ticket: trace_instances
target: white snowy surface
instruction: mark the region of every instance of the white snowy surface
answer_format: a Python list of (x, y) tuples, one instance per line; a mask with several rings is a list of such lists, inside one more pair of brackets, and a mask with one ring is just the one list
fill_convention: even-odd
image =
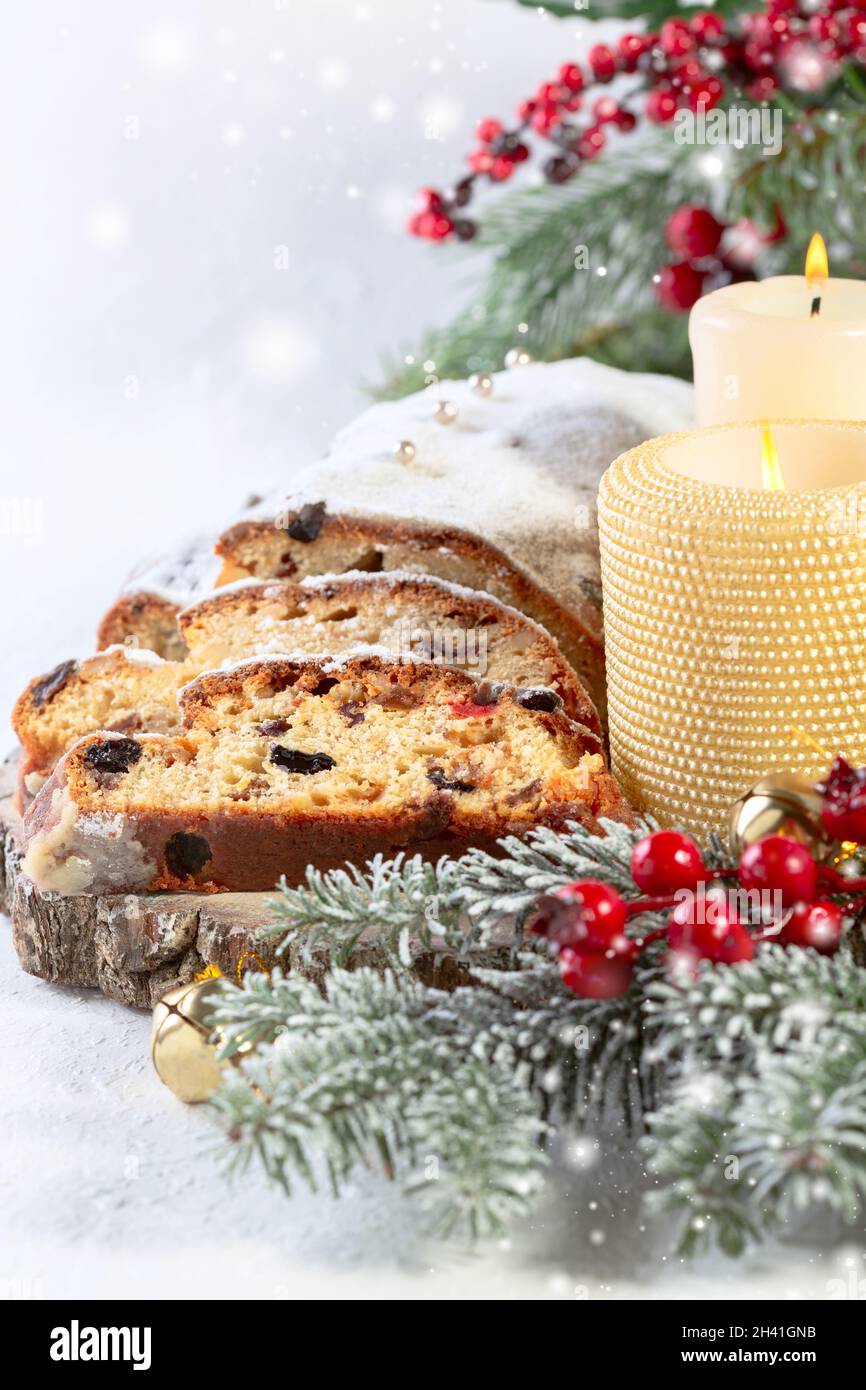
[(0, 1114), (4, 1128), (0, 1157), (0, 1298), (73, 1298), (391, 1299), (552, 1300), (789, 1298), (798, 1300), (866, 1296), (862, 1247), (850, 1238), (836, 1249), (791, 1247), (736, 1264), (719, 1259), (689, 1267), (667, 1254), (664, 1230), (643, 1228), (628, 1163), (590, 1136), (576, 1146), (582, 1169), (560, 1180), (533, 1219), (509, 1241), (474, 1253), (430, 1243), (419, 1231), (414, 1208), (393, 1184), (366, 1175), (339, 1201), (301, 1189), (289, 1200), (254, 1171), (229, 1184), (216, 1160), (221, 1143), (202, 1107), (184, 1107), (157, 1080), (148, 1059), (150, 1019), (92, 993), (52, 986), (19, 972), (5, 921), (0, 917), (0, 1057)]
[[(365, 403), (363, 384), (379, 377), (381, 354), (415, 347), (421, 330), (470, 296), (478, 260), (419, 245), (402, 233), (407, 197), (420, 183), (445, 183), (459, 169), (477, 116), (503, 112), (586, 43), (588, 21), (561, 22), (495, 0), (271, 0), (166, 0), (160, 7), (44, 0), (7, 8), (3, 44), (4, 214), (0, 221), (3, 304), (0, 363), (3, 445), (0, 454), (0, 716), (34, 673), (90, 649), (96, 622), (136, 560), (199, 528), (215, 526), (252, 491), (288, 482)], [(857, 1296), (862, 1242), (833, 1253), (787, 1248), (742, 1264), (686, 1267), (664, 1257), (664, 1233), (640, 1233), (634, 1197), (610, 1187), (606, 1152), (576, 1188), (550, 1201), (512, 1245), (469, 1257), (421, 1241), (410, 1209), (386, 1183), (367, 1178), (339, 1203), (301, 1191), (290, 1203), (253, 1172), (231, 1188), (220, 1174), (205, 1113), (181, 1106), (155, 1079), (148, 1058), (149, 1020), (91, 994), (53, 987), (21, 974), (0, 918), (0, 1295), (7, 1297), (673, 1298)]]

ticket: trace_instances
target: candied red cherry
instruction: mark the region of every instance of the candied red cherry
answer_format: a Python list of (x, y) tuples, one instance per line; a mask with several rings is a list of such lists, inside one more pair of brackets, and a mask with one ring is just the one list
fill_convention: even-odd
[(740, 860), (739, 877), (743, 887), (760, 891), (766, 890), (780, 894), (783, 905), (788, 906), (801, 901), (809, 901), (814, 899), (817, 881), (817, 869), (813, 858), (806, 846), (788, 837), (774, 834), (746, 848)]
[(633, 974), (633, 965), (630, 960), (619, 957), (610, 957), (602, 952), (565, 946), (559, 955), (559, 967), (564, 984), (574, 993), (586, 998), (605, 999), (619, 997), (629, 989)]
[(818, 900), (810, 903), (804, 902), (795, 905), (778, 938), (781, 944), (812, 948), (823, 954), (832, 954), (837, 948), (842, 935), (843, 910), (831, 900)]
[(634, 847), (631, 863), (632, 876), (638, 888), (644, 893), (655, 895), (672, 894), (681, 889), (696, 890), (699, 883), (706, 882), (708, 875), (699, 848), (689, 836), (676, 830), (658, 830), (644, 837)]

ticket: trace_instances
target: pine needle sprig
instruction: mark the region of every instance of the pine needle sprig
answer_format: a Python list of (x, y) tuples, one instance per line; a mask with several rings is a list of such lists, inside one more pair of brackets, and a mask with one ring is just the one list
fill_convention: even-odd
[(410, 965), (417, 949), (446, 948), (463, 957), (473, 946), (485, 946), (495, 934), (499, 945), (519, 945), (522, 924), (540, 894), (581, 877), (600, 876), (617, 887), (635, 889), (627, 870), (633, 844), (654, 825), (648, 820), (631, 827), (602, 818), (603, 837), (574, 822), (564, 834), (539, 827), (524, 841), (511, 836), (501, 840), (502, 858), (474, 848), (458, 860), (444, 858), (433, 864), (400, 854), (390, 861), (376, 855), (363, 871), (355, 866), (323, 872), (309, 866), (304, 884), (293, 888), (282, 881), (279, 895), (272, 904), (276, 920), (266, 933), (283, 937), (277, 950), (291, 961), (347, 964), (367, 931), (375, 935), (377, 946), (395, 967)]
[[(337, 1192), (357, 1168), (376, 1163), (421, 1199), (436, 1230), (474, 1236), (493, 1233), (528, 1210), (543, 1180), (548, 1139), (571, 1124), (627, 1123), (646, 1134), (639, 1141), (657, 1185), (646, 1197), (651, 1208), (675, 1216), (681, 1253), (713, 1244), (734, 1255), (819, 1202), (852, 1220), (866, 1201), (866, 974), (851, 949), (857, 926), (834, 956), (764, 943), (750, 960), (731, 966), (701, 963), (696, 977), (669, 975), (664, 940), (643, 947), (629, 991), (608, 1001), (582, 998), (568, 990), (543, 941), (520, 932), (539, 895), (578, 877), (597, 877), (629, 895), (632, 846), (646, 828), (607, 823), (602, 838), (575, 824), (565, 831), (537, 830), (526, 841), (504, 840), (501, 858), (479, 851), (431, 866), (403, 856), (329, 874), (310, 873), (306, 886), (281, 892), (286, 914), (276, 925), (291, 959), (313, 935), (327, 958), (315, 984), (296, 973), (248, 974), (239, 988), (225, 983), (214, 1017), (226, 1056), (236, 1058), (213, 1102), (231, 1142), (232, 1167), (256, 1161), (288, 1191), (299, 1180), (315, 1186), (323, 1169)], [(411, 974), (412, 937), (426, 931), (434, 944), (447, 938), (469, 968), (470, 981), (449, 992), (428, 987)], [(363, 929), (380, 921), (391, 945), (384, 969), (350, 968)], [(488, 954), (474, 948), (491, 940), (511, 947)], [(727, 851), (715, 840), (708, 857), (724, 863)]]
[[(464, 1031), (459, 1012), (437, 1013), (440, 996), (406, 975), (362, 969), (330, 971), (326, 999), (311, 982), (274, 973), (274, 987), (292, 1027), (260, 1045), (224, 1083), (212, 1103), (232, 1143), (232, 1168), (243, 1169), (256, 1157), (270, 1177), (290, 1193), (295, 1178), (317, 1188), (317, 1167), (324, 1165), (334, 1192), (338, 1194), (354, 1169), (376, 1159), (389, 1177), (401, 1172), (408, 1187), (421, 1196), (434, 1229), (476, 1238), (501, 1229), (503, 1223), (523, 1213), (540, 1185), (544, 1158), (538, 1143), (542, 1124), (512, 1061), (475, 1046), (475, 1030)], [(251, 975), (239, 990), (227, 985), (213, 1018), (234, 1048), (238, 1037), (250, 1038), (273, 1029), (273, 1017)]]

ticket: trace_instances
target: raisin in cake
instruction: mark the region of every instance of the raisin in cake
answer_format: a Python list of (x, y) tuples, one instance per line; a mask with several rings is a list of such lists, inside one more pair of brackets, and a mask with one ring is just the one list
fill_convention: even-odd
[(522, 687), (545, 687), (570, 717), (597, 735), (600, 721), (588, 695), (550, 636), (538, 625), (490, 597), (422, 575), (350, 574), (297, 583), (275, 581), (228, 586), (180, 614), (180, 629), (189, 655), (185, 662), (167, 662), (139, 648), (116, 647), (82, 662), (66, 662), (31, 683), (15, 705), (12, 723), (25, 751), (21, 765), (22, 803), (35, 793), (58, 759), (77, 738), (97, 730), (120, 732), (170, 732), (178, 725), (177, 689), (203, 670), (259, 652), (341, 655), (361, 645), (385, 648), (392, 657), (415, 656), (465, 668), (469, 674)]
[(574, 820), (598, 829), (599, 817), (629, 817), (628, 809), (607, 769), (597, 739), (556, 711), (539, 710), (517, 692), (495, 687), (481, 689), (463, 673), (431, 664), (396, 663), (377, 658), (294, 661), (273, 656), (201, 676), (181, 691), (182, 726), (177, 736), (88, 735), (67, 753), (26, 813), (24, 871), (40, 889), (68, 894), (133, 892), (166, 888), (269, 889), (284, 874), (290, 882), (301, 881), (310, 862), (324, 869), (403, 849), (434, 858), (473, 845), (494, 846), (498, 836)]
[[(220, 544), (228, 580), (245, 575), (295, 578), (337, 569), (414, 569), (492, 592), (547, 626), (578, 673), (586, 676), (597, 703), (602, 702), (600, 588), (595, 503), (600, 474), (615, 457), (648, 437), (686, 427), (691, 423), (691, 387), (669, 378), (623, 372), (582, 358), (521, 368), (495, 375), (490, 397), (478, 397), (467, 382), (441, 382), (436, 389), (370, 408), (338, 436), (327, 457), (299, 472), (289, 494), (276, 494), (224, 535)], [(135, 636), (137, 620), (131, 610), (150, 594), (178, 605), (178, 566), (171, 559), (140, 575), (102, 623), (102, 644)], [(213, 579), (206, 547), (181, 567), (190, 584), (185, 601), (200, 597)], [(455, 403), (460, 414), (447, 428), (432, 420), (432, 407), (439, 396)], [(411, 465), (394, 458), (394, 443), (409, 438), (417, 450)]]

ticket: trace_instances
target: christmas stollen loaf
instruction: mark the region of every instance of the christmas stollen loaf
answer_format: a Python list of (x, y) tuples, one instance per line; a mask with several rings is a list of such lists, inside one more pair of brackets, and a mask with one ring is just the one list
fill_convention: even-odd
[(559, 708), (593, 734), (600, 734), (599, 719), (590, 697), (546, 630), (491, 597), (423, 574), (347, 574), (298, 582), (246, 582), (225, 587), (178, 616), (187, 659), (172, 662), (137, 647), (113, 647), (82, 662), (67, 661), (30, 683), (15, 705), (12, 722), (24, 750), (21, 764), (22, 804), (37, 791), (60, 757), (80, 736), (100, 730), (119, 733), (173, 732), (179, 724), (178, 689), (204, 670), (250, 655), (271, 652), (338, 656), (360, 647), (376, 647), (396, 658), (415, 657), (461, 667), (478, 680), (486, 678), (536, 690), (537, 702)]
[(491, 684), (480, 687), (462, 672), (428, 663), (393, 662), (374, 655), (340, 661), (294, 660), (274, 656), (200, 676), (180, 693), (181, 726), (176, 736), (96, 733), (79, 740), (60, 762), (24, 816), (24, 872), (40, 889), (64, 894), (129, 893), (167, 888), (259, 890), (271, 888), (284, 873), (290, 882), (302, 880), (309, 862), (325, 869), (404, 849), (433, 858), (477, 844), (493, 849), (498, 836), (576, 821), (597, 829), (600, 816), (629, 818), (629, 811), (605, 764), (598, 740), (559, 712), (539, 709), (512, 690)]
[[(291, 578), (342, 569), (422, 571), (489, 592), (547, 626), (596, 698), (603, 703), (599, 565), (595, 503), (599, 477), (614, 457), (651, 436), (686, 427), (691, 421), (691, 387), (669, 378), (623, 372), (583, 359), (523, 367), (494, 375), (489, 395), (477, 395), (468, 382), (439, 382), (434, 390), (374, 406), (338, 435), (327, 458), (298, 472), (290, 487), (272, 495), (225, 532), (219, 542), (223, 580), (252, 576)], [(145, 641), (163, 654), (176, 654), (178, 638), (172, 617), (177, 609), (202, 596), (216, 580), (210, 546), (201, 540), (138, 575), (102, 622), (99, 642)], [(445, 397), (457, 407), (457, 420), (445, 427), (432, 417), (436, 399)], [(411, 441), (415, 452), (409, 461), (393, 448), (398, 440)]]

